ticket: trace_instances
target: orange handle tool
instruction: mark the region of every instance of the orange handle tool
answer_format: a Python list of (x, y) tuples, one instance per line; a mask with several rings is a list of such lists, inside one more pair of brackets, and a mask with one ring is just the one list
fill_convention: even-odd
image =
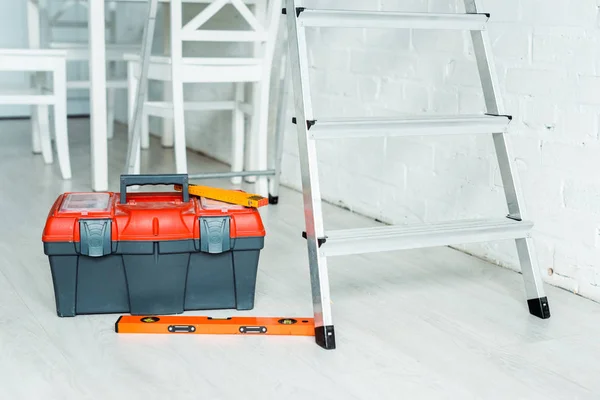
[(120, 316), (115, 325), (116, 333), (133, 334), (167, 334), (171, 333), (192, 334), (248, 334), (271, 335), (307, 336), (314, 336), (314, 318), (284, 318), (262, 317), (242, 317), (214, 318), (203, 316), (129, 316)]

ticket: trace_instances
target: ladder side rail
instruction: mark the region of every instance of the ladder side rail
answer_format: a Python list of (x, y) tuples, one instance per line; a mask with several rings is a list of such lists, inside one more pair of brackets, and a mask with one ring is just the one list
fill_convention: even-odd
[(306, 43), (305, 28), (299, 26), (298, 21), (297, 9), (299, 5), (297, 0), (285, 0), (288, 31), (289, 60), (292, 72), (293, 90), (297, 121), (296, 123), (298, 139), (306, 231), (315, 323), (315, 337), (318, 344), (327, 349), (335, 349), (335, 342), (331, 306), (329, 281), (326, 257), (319, 247), (325, 237), (320, 190), (317, 158), (316, 143), (309, 139), (308, 126), (309, 122), (314, 120), (310, 94), (308, 60)]
[[(500, 87), (493, 54), (492, 50), (492, 46), (488, 31), (471, 31), (471, 35), (486, 107), (488, 113), (498, 115), (505, 115), (505, 109), (500, 92)], [(518, 220), (525, 219), (522, 197), (519, 189), (518, 182), (514, 173), (515, 169), (512, 162), (507, 142), (503, 132), (494, 133), (494, 143), (498, 155), (503, 183), (510, 216)], [(466, 13), (476, 13), (479, 11), (478, 0), (464, 0)]]
[(148, 89), (148, 76), (151, 53), (153, 44), (157, 13), (158, 9), (158, 0), (149, 0), (147, 7), (147, 13), (146, 24), (142, 41), (140, 74), (135, 96), (134, 107), (132, 114), (131, 123), (128, 130), (128, 137), (132, 139), (129, 140), (125, 168), (126, 174), (134, 174), (139, 172), (139, 167), (141, 155), (139, 151), (141, 143), (141, 131), (139, 128), (142, 122), (145, 104), (145, 100)]
[[(500, 88), (488, 30), (481, 31), (471, 31), (471, 35), (486, 105), (488, 113), (499, 115), (505, 114), (504, 105), (500, 93)], [(541, 318), (550, 318), (550, 312), (532, 238), (520, 238), (515, 240), (525, 286), (525, 291), (530, 313)], [(502, 179), (510, 218), (521, 220), (527, 219), (521, 185), (512, 159), (505, 132), (494, 132), (493, 138)], [(477, 13), (481, 11), (480, 0), (464, 0), (466, 13)]]
[(269, 182), (271, 195), (269, 197), (269, 201), (274, 204), (278, 203), (279, 192), (281, 180), (282, 165), (282, 161), (284, 149), (284, 136), (286, 124), (288, 100), (291, 88), (288, 71), (289, 64), (287, 59), (288, 57), (287, 28), (287, 24), (283, 23), (279, 25), (281, 29), (280, 51), (281, 57), (279, 71), (279, 92), (277, 98), (277, 108), (275, 128), (275, 142), (272, 150), (271, 163), (271, 169), (275, 169), (275, 174)]

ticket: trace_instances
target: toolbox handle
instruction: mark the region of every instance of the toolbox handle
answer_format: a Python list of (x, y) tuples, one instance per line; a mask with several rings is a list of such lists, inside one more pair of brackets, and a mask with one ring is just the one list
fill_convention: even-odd
[(182, 185), (182, 194), (184, 202), (189, 202), (188, 174), (170, 174), (148, 175), (139, 174), (141, 175), (121, 175), (120, 182), (120, 204), (126, 204), (127, 188), (128, 186), (139, 185)]

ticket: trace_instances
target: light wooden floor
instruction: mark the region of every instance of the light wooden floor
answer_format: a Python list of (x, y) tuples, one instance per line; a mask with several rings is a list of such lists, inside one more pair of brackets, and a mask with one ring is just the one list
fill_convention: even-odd
[[(29, 399), (129, 399), (198, 399), (341, 399), (600, 399), (600, 305), (555, 288), (547, 288), (553, 318), (543, 321), (529, 315), (523, 297), (521, 276), (446, 248), (331, 259), (330, 274), (338, 349), (328, 352), (318, 347), (310, 338), (175, 336), (119, 336), (113, 331), (117, 315), (91, 316), (61, 319), (56, 316), (49, 265), (42, 249), (41, 233), (49, 207), (59, 193), (69, 190), (89, 190), (88, 121), (70, 121), (74, 179), (69, 183), (61, 182), (57, 165), (44, 166), (41, 156), (32, 156), (29, 146), (29, 125), (27, 121), (0, 122), (0, 214), (0, 399), (12, 400)], [(312, 316), (312, 310), (305, 244), (301, 236), (303, 218), (300, 194), (284, 189), (280, 204), (262, 211), (268, 231), (266, 245), (261, 257), (255, 310), (239, 314)], [(125, 158), (123, 129), (110, 144), (111, 189), (115, 190)], [(372, 223), (334, 207), (325, 207), (328, 225), (338, 227), (367, 225)], [(173, 156), (154, 141), (150, 155), (156, 164), (145, 172), (169, 172)], [(190, 154), (192, 170), (226, 170), (224, 166)], [(210, 315), (223, 316), (230, 312), (218, 312)]]

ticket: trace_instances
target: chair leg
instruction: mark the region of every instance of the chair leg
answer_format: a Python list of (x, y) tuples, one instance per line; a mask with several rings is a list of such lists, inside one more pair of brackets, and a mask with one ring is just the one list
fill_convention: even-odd
[[(141, 149), (149, 149), (150, 145), (150, 141), (149, 120), (149, 116), (146, 112), (142, 111), (141, 120), (140, 119), (141, 139), (140, 143), (141, 145)], [(148, 101), (147, 92), (144, 98), (144, 102)]]
[(31, 116), (32, 148), (32, 152), (35, 154), (39, 154), (42, 152), (41, 141), (39, 126), (39, 118), (38, 113), (37, 106), (31, 106)]
[(174, 123), (173, 118), (169, 117), (167, 118), (162, 118), (162, 130), (161, 143), (162, 147), (167, 148), (174, 148)]
[[(164, 118), (161, 120), (162, 128), (161, 144), (164, 148), (172, 148), (174, 145), (174, 122), (172, 118)], [(172, 33), (171, 26), (171, 12), (169, 4), (165, 4), (163, 8), (163, 16), (164, 32)], [(170, 82), (163, 82), (163, 96), (165, 102), (172, 102), (172, 88)], [(171, 56), (171, 34), (165, 34), (163, 40), (163, 48), (165, 56)]]
[(186, 135), (185, 130), (183, 92), (183, 84), (180, 77), (174, 76), (172, 81), (173, 91), (173, 111), (174, 141), (175, 155), (176, 171), (180, 174), (187, 173)]
[(116, 89), (108, 89), (107, 104), (108, 105), (107, 110), (107, 137), (110, 141), (114, 136), (115, 114), (116, 92)]
[[(128, 70), (128, 75), (127, 79), (128, 83), (128, 123), (130, 128), (133, 124), (133, 120), (134, 112), (137, 90), (138, 79), (137, 78), (135, 65), (133, 62), (129, 62), (127, 66)], [(134, 174), (139, 174), (141, 170), (141, 140), (140, 145), (137, 150), (137, 155), (136, 157), (137, 161), (134, 166)], [(131, 142), (132, 138), (128, 135), (128, 142)], [(142, 120), (144, 119), (142, 115)]]
[[(174, 140), (176, 171), (181, 174), (187, 173), (186, 134), (185, 130), (184, 107), (184, 98), (182, 76), (182, 47), (181, 28), (172, 29), (170, 38), (171, 68), (172, 99), (173, 109), (173, 114)], [(170, 1), (170, 21), (171, 27), (175, 27), (180, 26), (183, 17), (182, 12), (182, 3), (179, 1)]]
[(37, 128), (39, 133), (40, 139), (43, 158), (46, 164), (53, 164), (53, 157), (52, 142), (50, 130), (49, 111), (49, 105), (39, 105), (36, 107), (37, 121)]
[(71, 179), (72, 176), (69, 149), (67, 118), (67, 101), (66, 66), (63, 64), (55, 70), (54, 77), (54, 89), (57, 99), (54, 107), (55, 139), (58, 158), (63, 179)]
[[(132, 62), (127, 62), (127, 83), (128, 117), (128, 124), (130, 128), (133, 123), (133, 119), (138, 80), (137, 80), (135, 72), (136, 72), (135, 64)], [(132, 139), (128, 133), (128, 142)]]
[[(168, 148), (172, 148), (174, 145), (174, 131), (173, 120), (170, 118), (162, 118), (162, 130), (161, 143), (163, 147)], [(164, 82), (163, 88), (164, 92), (164, 96), (165, 101), (172, 101), (172, 88), (170, 82)]]
[[(261, 168), (259, 160), (260, 156), (258, 147), (260, 147), (261, 122), (261, 115), (263, 107), (262, 98), (262, 88), (265, 77), (269, 75), (265, 69), (266, 65), (263, 65), (263, 74), (262, 82), (253, 84), (253, 96), (252, 105), (253, 109), (252, 118), (252, 128), (249, 133), (247, 149), (247, 156), (248, 170), (264, 170), (267, 168)], [(248, 183), (253, 183), (257, 182), (256, 191), (263, 196), (267, 196), (267, 185), (259, 182), (263, 179), (258, 179), (254, 176), (250, 176), (245, 178)], [(267, 19), (267, 2), (262, 1), (256, 3), (255, 10), (255, 14), (259, 19)], [(263, 42), (255, 42), (253, 52), (255, 57), (262, 57), (266, 56), (267, 43)], [(258, 190), (260, 185), (266, 186), (262, 191)]]
[[(259, 128), (260, 120), (259, 116), (261, 107), (260, 106), (260, 89), (261, 85), (258, 83), (253, 84), (252, 105), (251, 130), (247, 133), (246, 144), (246, 149), (245, 158), (246, 170), (258, 170), (256, 149), (257, 143), (257, 133)], [(249, 183), (256, 183), (256, 176), (248, 176), (243, 179)]]
[[(40, 132), (39, 125), (39, 121), (38, 108), (35, 104), (31, 108), (31, 121), (32, 143), (32, 152), (35, 154), (41, 154), (42, 152)], [(31, 79), (31, 87), (36, 90), (39, 86), (41, 75), (38, 71), (37, 73), (32, 74)]]
[[(128, 83), (128, 105), (129, 115), (128, 122), (130, 126), (133, 124), (133, 117), (137, 92), (137, 87), (139, 83), (139, 78), (141, 65), (134, 62), (128, 62), (128, 75), (127, 79)], [(140, 126), (137, 128), (141, 131), (140, 142), (141, 149), (149, 149), (149, 131), (148, 116), (142, 109), (142, 114), (140, 118)], [(147, 103), (148, 97), (147, 92), (143, 100)], [(131, 138), (127, 139), (131, 141)]]
[[(116, 89), (108, 89), (107, 125), (107, 139), (110, 140), (114, 137), (115, 123), (115, 113)], [(117, 4), (112, 1), (108, 3), (109, 31), (106, 40), (108, 43), (113, 44), (117, 42)], [(117, 65), (115, 61), (109, 61), (107, 74), (108, 72), (109, 79), (116, 77), (117, 73)]]
[[(244, 168), (244, 152), (245, 130), (245, 115), (240, 105), (245, 101), (245, 83), (237, 83), (235, 86), (235, 101), (236, 105), (233, 111), (232, 128), (233, 129), (232, 136), (232, 157), (231, 168), (232, 172), (241, 172)], [(242, 177), (232, 177), (231, 182), (236, 185), (240, 185), (242, 181)]]
[(279, 192), (281, 180), (282, 161), (284, 144), (284, 139), (287, 122), (287, 111), (289, 87), (289, 82), (285, 73), (285, 68), (282, 72), (282, 78), (279, 82), (279, 90), (276, 127), (274, 145), (271, 162), (273, 163), (272, 167), (275, 171), (275, 176), (270, 179), (269, 196), (269, 200), (270, 204), (278, 204), (279, 198)]
[[(257, 104), (258, 110), (255, 114), (255, 129), (253, 129), (253, 136), (255, 136), (255, 146), (253, 146), (254, 162), (256, 170), (265, 172), (268, 168), (268, 157), (269, 153), (268, 142), (268, 123), (270, 86), (262, 83), (257, 85), (258, 98)], [(261, 176), (257, 178), (256, 187), (257, 194), (266, 197), (269, 195), (268, 176)]]
[[(141, 140), (136, 150), (137, 154), (136, 155), (136, 159), (137, 161), (135, 162), (134, 167), (133, 174), (140, 174), (141, 172), (141, 154), (142, 146)], [(134, 188), (138, 189), (138, 186), (134, 186)], [(140, 127), (137, 128), (140, 129)]]

